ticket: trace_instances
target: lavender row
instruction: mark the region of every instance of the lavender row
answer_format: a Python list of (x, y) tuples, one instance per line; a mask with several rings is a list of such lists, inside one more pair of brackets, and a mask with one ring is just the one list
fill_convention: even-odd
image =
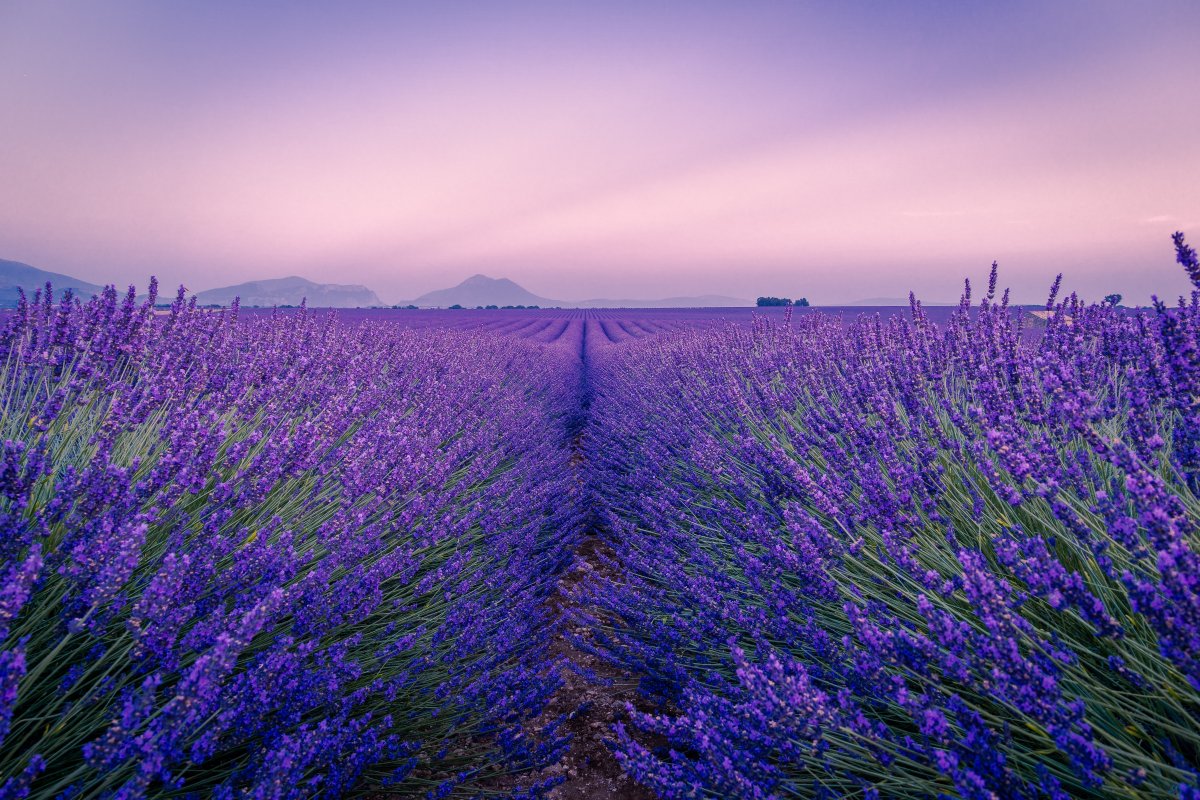
[(178, 298), (166, 314), (110, 291), (86, 304), (40, 296), (3, 321), (0, 359), (0, 798), (335, 797), (362, 787), (437, 796), (469, 791), (497, 775), (550, 764), (565, 745), (553, 726), (532, 737), (528, 726), (560, 682), (547, 648), (553, 631), (545, 603), (580, 531), (578, 485), (569, 478), (567, 428), (577, 415), (578, 351), (468, 332), (424, 332), (368, 321), (350, 326), (307, 312), (252, 316), (200, 310)]
[[(996, 296), (994, 269), (985, 298), (973, 306), (968, 286), (959, 310), (939, 325), (914, 301), (909, 318), (806, 316), (742, 326), (676, 332), (595, 351), (588, 463), (622, 580), (593, 587), (589, 646), (642, 675), (642, 691), (658, 710), (636, 711), (616, 729), (618, 755), (627, 771), (663, 797), (910, 797), (1023, 798), (1200, 796), (1200, 296), (1134, 312), (1051, 297), (1049, 322), (1040, 336), (1029, 337), (1021, 315)], [(1179, 237), (1177, 255), (1200, 288), (1196, 256)]]

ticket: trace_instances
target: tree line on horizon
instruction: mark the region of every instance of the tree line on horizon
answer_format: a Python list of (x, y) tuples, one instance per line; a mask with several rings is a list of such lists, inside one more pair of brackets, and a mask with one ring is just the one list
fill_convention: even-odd
[(783, 297), (761, 296), (756, 299), (756, 306), (760, 307), (781, 306), (791, 306), (808, 307), (810, 304), (807, 298), (800, 298), (794, 301), (790, 298)]

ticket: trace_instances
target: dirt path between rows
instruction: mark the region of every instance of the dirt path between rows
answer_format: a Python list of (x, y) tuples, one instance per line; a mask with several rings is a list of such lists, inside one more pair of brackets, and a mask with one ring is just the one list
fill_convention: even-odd
[[(575, 622), (574, 610), (587, 611), (586, 586), (620, 580), (612, 565), (615, 554), (593, 519), (576, 549), (570, 566), (560, 575), (554, 594), (547, 601), (556, 636), (548, 651), (552, 662), (574, 665), (561, 668), (562, 684), (539, 716), (525, 725), (533, 738), (551, 722), (565, 717), (558, 734), (571, 736), (569, 747), (559, 761), (535, 773), (516, 773), (485, 783), (487, 793), (508, 791), (559, 776), (564, 780), (545, 795), (551, 800), (653, 800), (657, 796), (624, 774), (610, 746), (613, 724), (626, 716), (626, 704), (642, 705), (637, 702), (638, 676), (624, 672), (606, 660), (574, 645), (575, 639), (587, 641), (590, 631), (587, 625)], [(576, 470), (581, 487), (586, 479), (582, 439), (582, 431), (572, 438), (570, 468)]]
[[(564, 684), (553, 697), (543, 715), (544, 721), (569, 714), (562, 731), (571, 736), (570, 747), (560, 762), (548, 768), (547, 773), (566, 778), (547, 795), (552, 800), (653, 800), (655, 795), (629, 778), (620, 767), (609, 745), (613, 723), (625, 716), (626, 704), (636, 703), (638, 677), (624, 672), (604, 659), (575, 646), (574, 639), (587, 640), (588, 627), (574, 622), (573, 610), (581, 610), (586, 600), (580, 591), (584, 584), (619, 581), (620, 577), (612, 567), (615, 554), (603, 538), (597, 515), (592, 514), (583, 538), (575, 552), (572, 565), (561, 577), (551, 603), (552, 618), (559, 633), (550, 650), (553, 658), (571, 663), (579, 670), (564, 669)], [(593, 320), (584, 324), (580, 346), (580, 408), (570, 446), (570, 468), (574, 470), (584, 497), (588, 498), (585, 438), (588, 434), (592, 393), (589, 336), (607, 335)]]
[(613, 556), (611, 548), (592, 532), (584, 539), (577, 551), (573, 568), (563, 575), (555, 601), (555, 618), (564, 621), (559, 637), (552, 647), (553, 656), (570, 661), (586, 674), (594, 674), (600, 681), (590, 680), (571, 670), (564, 670), (564, 684), (551, 700), (544, 716), (551, 719), (561, 714), (571, 715), (562, 729), (572, 737), (569, 750), (560, 762), (548, 768), (547, 774), (565, 776), (565, 782), (551, 790), (548, 797), (554, 800), (580, 800), (606, 798), (614, 800), (653, 800), (655, 795), (625, 775), (608, 744), (613, 723), (625, 715), (625, 705), (636, 700), (637, 677), (620, 671), (604, 660), (575, 646), (571, 636), (586, 636), (586, 628), (569, 624), (570, 609), (580, 602), (576, 592), (580, 584), (590, 579), (612, 580), (604, 560)]
[[(644, 710), (637, 691), (638, 676), (623, 671), (605, 659), (575, 645), (575, 640), (588, 641), (591, 631), (588, 625), (575, 621), (587, 612), (589, 587), (621, 581), (619, 570), (611, 566), (619, 560), (606, 540), (597, 515), (591, 513), (582, 538), (574, 553), (570, 566), (559, 577), (555, 591), (547, 601), (550, 623), (556, 632), (548, 653), (552, 663), (564, 664), (561, 673), (563, 683), (539, 716), (524, 727), (533, 740), (554, 720), (565, 719), (557, 733), (570, 736), (570, 745), (559, 761), (537, 772), (513, 773), (486, 780), (481, 787), (485, 796), (507, 793), (559, 776), (563, 781), (545, 795), (551, 800), (654, 800), (658, 796), (625, 775), (611, 748), (613, 723), (625, 718), (627, 703)], [(585, 504), (590, 503), (584, 439), (588, 433), (591, 394), (588, 337), (593, 321), (586, 322), (581, 340), (580, 403), (578, 413), (567, 425), (570, 452), (569, 469), (573, 470)], [(648, 737), (646, 744), (663, 745), (656, 737)]]

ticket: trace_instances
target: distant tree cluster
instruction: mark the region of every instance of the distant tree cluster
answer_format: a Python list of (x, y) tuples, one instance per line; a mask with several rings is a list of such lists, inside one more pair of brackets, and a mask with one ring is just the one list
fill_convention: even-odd
[[(541, 307), (537, 305), (508, 305), (500, 306), (492, 304), (487, 306), (479, 305), (475, 306), (473, 310), (496, 310), (501, 309), (524, 310), (535, 310)], [(462, 310), (465, 308), (470, 308), (456, 303), (447, 307), (451, 310)]]
[(1116, 293), (1107, 295), (1104, 299), (1104, 304), (1114, 307), (1119, 306), (1123, 298), (1122, 294)]
[[(478, 305), (472, 308), (475, 310), (497, 310), (501, 309), (522, 310), (537, 310), (541, 308), (539, 305), (507, 305), (501, 306), (493, 304), (487, 305)], [(398, 310), (402, 309), (407, 310), (418, 310), (418, 306), (413, 304), (403, 305), (396, 304), (389, 307)], [(470, 310), (472, 307), (462, 305), (457, 303), (446, 307), (451, 310)], [(210, 307), (216, 308), (221, 307), (215, 304)], [(293, 306), (279, 306), (282, 308), (289, 308)]]
[(756, 303), (757, 307), (782, 306), (794, 306), (807, 307), (810, 305), (807, 298), (801, 298), (795, 301), (789, 298), (781, 297), (766, 296), (757, 298)]

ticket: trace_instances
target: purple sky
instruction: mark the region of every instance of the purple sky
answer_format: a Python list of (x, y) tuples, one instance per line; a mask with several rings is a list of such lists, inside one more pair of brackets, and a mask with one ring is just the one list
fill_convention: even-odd
[(804, 295), (823, 304), (916, 291), (929, 300), (954, 299), (964, 276), (982, 280), (993, 258), (1019, 300), (1039, 301), (1057, 272), (1090, 299), (1115, 290), (1134, 303), (1188, 289), (1172, 257), (1169, 232), (1181, 228), (1200, 244), (1200, 76), (1194, 53), (1200, 3), (548, 3), (304, 4), (0, 2), (0, 256), (97, 282), (144, 283), (149, 275), (197, 290), (253, 279), (297, 274), (320, 282), (365, 283), (390, 302), (453, 284), (476, 272), (509, 277), (544, 296), (566, 299), (711, 293)]

